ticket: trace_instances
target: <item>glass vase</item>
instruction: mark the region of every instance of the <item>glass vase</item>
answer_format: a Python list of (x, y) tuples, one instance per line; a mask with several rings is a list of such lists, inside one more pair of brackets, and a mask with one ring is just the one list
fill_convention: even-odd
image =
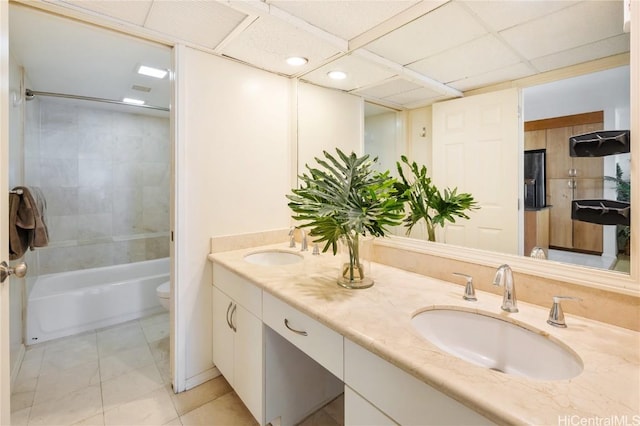
[(373, 279), (369, 276), (370, 272), (370, 254), (373, 237), (352, 233), (353, 234), (343, 235), (340, 239), (341, 273), (337, 282), (340, 286), (351, 289), (362, 289), (371, 287), (374, 283)]

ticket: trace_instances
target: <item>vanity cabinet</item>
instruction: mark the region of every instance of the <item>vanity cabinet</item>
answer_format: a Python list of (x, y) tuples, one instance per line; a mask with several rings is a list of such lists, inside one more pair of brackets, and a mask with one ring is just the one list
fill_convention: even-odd
[(382, 420), (386, 419), (398, 424), (443, 425), (486, 425), (493, 424), (489, 420), (462, 404), (435, 389), (349, 340), (344, 340), (344, 366), (345, 385), (358, 394), (358, 399), (346, 393), (345, 406), (345, 419), (349, 419), (348, 424), (371, 424), (370, 419), (377, 418)]
[(213, 361), (255, 418), (262, 423), (264, 418), (263, 399), (263, 324), (261, 318), (261, 307), (262, 291), (245, 279), (214, 263), (213, 272), (213, 348)]

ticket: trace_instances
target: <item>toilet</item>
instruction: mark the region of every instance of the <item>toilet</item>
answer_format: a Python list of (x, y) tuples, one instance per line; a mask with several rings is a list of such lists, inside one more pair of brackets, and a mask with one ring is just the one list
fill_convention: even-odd
[(157, 287), (156, 292), (160, 303), (166, 310), (170, 310), (169, 304), (170, 298), (170, 281), (166, 281)]

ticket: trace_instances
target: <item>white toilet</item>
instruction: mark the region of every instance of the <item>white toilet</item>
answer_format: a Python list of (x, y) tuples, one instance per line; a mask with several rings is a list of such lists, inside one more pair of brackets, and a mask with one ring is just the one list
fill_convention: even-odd
[(167, 281), (158, 286), (156, 290), (157, 295), (160, 303), (166, 310), (170, 310), (170, 281)]

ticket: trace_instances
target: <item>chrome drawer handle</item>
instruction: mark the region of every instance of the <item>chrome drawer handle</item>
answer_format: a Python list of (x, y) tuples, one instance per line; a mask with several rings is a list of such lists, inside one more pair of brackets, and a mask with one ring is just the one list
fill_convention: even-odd
[(233, 304), (234, 303), (230, 302), (228, 308), (227, 307), (226, 320), (229, 327), (229, 328), (233, 329), (233, 326), (230, 319), (230, 311), (233, 306)]
[(307, 336), (309, 334), (305, 331), (296, 330), (289, 325), (288, 319), (285, 318), (284, 321), (285, 326), (291, 331), (295, 333), (303, 336)]

